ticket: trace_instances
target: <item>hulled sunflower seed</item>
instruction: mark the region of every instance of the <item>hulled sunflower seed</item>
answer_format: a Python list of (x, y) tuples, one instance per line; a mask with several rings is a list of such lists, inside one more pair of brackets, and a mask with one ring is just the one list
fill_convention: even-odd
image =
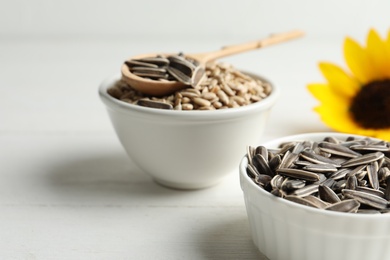
[(229, 105), (230, 102), (228, 97), (224, 91), (220, 90), (218, 91), (216, 92), (218, 93), (216, 93), (220, 101), (221, 102), (225, 105)]
[[(212, 92), (208, 92), (206, 93), (202, 93), (202, 96), (201, 97), (205, 99), (210, 101), (210, 102), (214, 100), (218, 100), (218, 98), (216, 94)], [(207, 89), (209, 88), (204, 88)]]
[(210, 107), (211, 103), (211, 102), (205, 99), (198, 97), (194, 97), (196, 98), (193, 98), (194, 103), (200, 106), (205, 107)]

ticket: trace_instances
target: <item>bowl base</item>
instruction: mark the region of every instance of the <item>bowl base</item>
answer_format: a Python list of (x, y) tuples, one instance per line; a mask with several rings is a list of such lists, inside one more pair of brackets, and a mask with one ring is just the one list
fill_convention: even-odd
[(173, 189), (186, 190), (194, 190), (208, 188), (216, 185), (222, 181), (222, 179), (212, 182), (192, 183), (184, 183), (167, 181), (160, 179), (154, 178), (154, 181), (160, 185), (164, 186), (165, 187)]

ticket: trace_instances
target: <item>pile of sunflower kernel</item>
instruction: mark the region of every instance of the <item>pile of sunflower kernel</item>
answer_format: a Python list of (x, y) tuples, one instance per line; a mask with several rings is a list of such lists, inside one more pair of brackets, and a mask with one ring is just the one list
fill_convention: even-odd
[(187, 110), (214, 110), (219, 109), (234, 108), (251, 104), (260, 101), (268, 96), (272, 92), (272, 87), (269, 83), (242, 73), (229, 64), (225, 63), (213, 63), (206, 66), (206, 75), (202, 82), (195, 88), (189, 87), (176, 92), (172, 95), (160, 97), (153, 97), (145, 95), (135, 90), (121, 80), (116, 83), (112, 88), (108, 89), (108, 94), (122, 101), (138, 105), (162, 109)]

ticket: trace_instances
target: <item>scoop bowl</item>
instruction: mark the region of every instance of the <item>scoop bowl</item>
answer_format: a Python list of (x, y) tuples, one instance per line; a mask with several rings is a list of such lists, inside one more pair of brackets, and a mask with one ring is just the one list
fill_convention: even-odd
[[(115, 75), (102, 82), (99, 88), (99, 92), (101, 99), (106, 106), (110, 118), (117, 135), (121, 143), (132, 161), (141, 169), (159, 183), (173, 188), (186, 189), (195, 189), (207, 187), (218, 183), (227, 175), (235, 170), (247, 145), (258, 141), (265, 128), (270, 111), (277, 100), (279, 89), (271, 83), (272, 89), (271, 94), (266, 98), (258, 102), (237, 108), (209, 111), (186, 111), (166, 110), (143, 107), (127, 103), (114, 98), (107, 93), (107, 89), (114, 85), (120, 79), (120, 75)], [(251, 75), (255, 77), (260, 78), (259, 76)]]

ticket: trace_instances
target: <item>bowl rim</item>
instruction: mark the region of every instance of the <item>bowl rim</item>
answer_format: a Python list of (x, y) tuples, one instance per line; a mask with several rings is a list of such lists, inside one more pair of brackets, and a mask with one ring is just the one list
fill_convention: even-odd
[[(246, 167), (248, 163), (247, 155), (244, 155), (240, 162), (239, 167), (239, 173), (242, 178), (240, 178), (241, 186), (244, 193), (246, 192), (243, 183), (244, 182), (257, 192), (259, 194), (273, 200), (277, 203), (286, 204), (284, 205), (315, 214), (323, 214), (323, 216), (336, 217), (343, 217), (341, 218), (350, 217), (356, 219), (369, 220), (374, 219), (372, 220), (386, 219), (390, 220), (390, 214), (358, 214), (341, 212), (331, 211), (306, 206), (275, 196), (261, 188), (253, 182), (251, 178), (247, 175), (246, 171)], [(326, 132), (314, 132), (312, 133), (304, 133), (292, 135), (285, 136), (274, 139), (264, 142), (260, 144), (268, 148), (273, 145), (294, 139), (297, 140), (299, 139), (306, 140), (310, 138), (330, 136), (333, 136), (341, 138), (345, 138), (349, 136), (360, 137), (368, 137), (368, 136), (359, 135), (346, 133)], [(378, 138), (369, 137), (369, 138), (377, 139)]]
[(170, 117), (198, 119), (210, 119), (210, 120), (227, 118), (238, 117), (261, 111), (265, 111), (273, 106), (280, 94), (280, 90), (272, 82), (265, 78), (254, 73), (240, 70), (240, 71), (265, 81), (271, 85), (272, 89), (270, 95), (258, 102), (236, 108), (232, 108), (219, 110), (203, 111), (199, 110), (185, 111), (157, 109), (139, 106), (124, 102), (117, 99), (108, 94), (107, 90), (114, 82), (119, 80), (121, 77), (120, 73), (108, 77), (101, 82), (98, 89), (99, 96), (105, 105), (110, 108), (125, 113), (138, 112), (144, 114), (159, 116)]

